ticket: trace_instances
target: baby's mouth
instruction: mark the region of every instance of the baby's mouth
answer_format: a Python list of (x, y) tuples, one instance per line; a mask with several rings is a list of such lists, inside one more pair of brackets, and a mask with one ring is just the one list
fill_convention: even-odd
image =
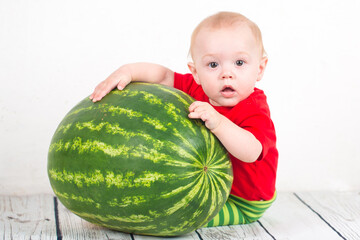
[(235, 90), (230, 86), (224, 86), (222, 90), (220, 91), (223, 92), (234, 92)]
[(224, 97), (228, 98), (233, 96), (235, 94), (235, 90), (230, 86), (224, 86), (222, 90), (221, 89), (221, 93), (223, 96)]

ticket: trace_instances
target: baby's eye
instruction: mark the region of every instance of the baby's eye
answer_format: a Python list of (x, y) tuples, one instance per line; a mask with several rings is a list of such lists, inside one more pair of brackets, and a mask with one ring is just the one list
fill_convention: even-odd
[(218, 63), (216, 62), (211, 62), (207, 65), (211, 68), (216, 68), (218, 65)]
[(244, 61), (242, 60), (237, 60), (236, 63), (237, 66), (242, 66), (244, 63)]

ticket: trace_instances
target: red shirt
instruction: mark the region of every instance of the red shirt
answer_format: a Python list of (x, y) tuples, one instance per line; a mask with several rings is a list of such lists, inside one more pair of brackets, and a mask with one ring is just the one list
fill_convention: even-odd
[[(265, 94), (262, 90), (255, 88), (253, 93), (250, 96), (233, 107), (223, 107), (213, 106), (217, 111), (229, 119), (240, 127), (250, 132), (259, 140), (262, 145), (262, 152), (257, 160), (252, 163), (247, 163), (240, 160), (229, 154), (232, 162), (234, 178), (232, 187), (231, 194), (238, 196), (247, 200), (269, 200), (274, 196), (275, 190), (276, 173), (278, 158), (278, 152), (276, 146), (276, 137), (274, 125), (270, 117), (270, 113)], [(195, 82), (191, 74), (181, 74), (175, 73), (174, 78), (174, 87), (187, 93), (199, 101), (209, 102), (209, 99), (200, 85)]]

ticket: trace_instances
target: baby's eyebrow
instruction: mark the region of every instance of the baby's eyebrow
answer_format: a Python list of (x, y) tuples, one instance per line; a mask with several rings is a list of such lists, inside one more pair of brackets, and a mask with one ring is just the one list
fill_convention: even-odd
[(235, 52), (235, 54), (236, 56), (241, 55), (247, 56), (247, 57), (251, 55), (246, 52)]
[(203, 56), (202, 59), (207, 58), (212, 58), (216, 57), (217, 54), (207, 54)]
[[(251, 55), (246, 52), (242, 51), (238, 51), (240, 52), (234, 52), (233, 56), (232, 57), (236, 58), (241, 57), (246, 58), (250, 58)], [(219, 54), (214, 54), (211, 53), (207, 54), (203, 56), (202, 56), (201, 60), (205, 61), (205, 60), (217, 58)]]

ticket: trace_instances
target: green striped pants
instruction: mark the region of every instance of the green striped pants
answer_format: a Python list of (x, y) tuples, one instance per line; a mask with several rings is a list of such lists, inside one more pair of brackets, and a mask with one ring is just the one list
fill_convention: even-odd
[(203, 227), (211, 227), (232, 225), (245, 224), (254, 222), (260, 218), (276, 199), (276, 191), (272, 199), (267, 201), (249, 201), (239, 197), (232, 195), (231, 194), (221, 211), (206, 225)]

